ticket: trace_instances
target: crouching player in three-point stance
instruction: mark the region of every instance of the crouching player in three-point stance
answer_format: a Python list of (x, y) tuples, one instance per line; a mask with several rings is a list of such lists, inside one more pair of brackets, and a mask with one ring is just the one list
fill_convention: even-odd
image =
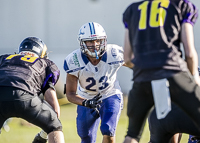
[(123, 99), (121, 90), (118, 82), (116, 79), (118, 69), (123, 65), (123, 48), (113, 44), (107, 44), (107, 36), (103, 28), (100, 24), (94, 22), (90, 22), (85, 24), (80, 28), (78, 38), (80, 42), (80, 48), (74, 51), (65, 58), (64, 65), (64, 69), (67, 73), (66, 82), (66, 94), (69, 101), (77, 105), (77, 128), (78, 134), (81, 139), (81, 143), (92, 143), (96, 142), (96, 137), (98, 126), (101, 120), (100, 130), (103, 136), (103, 143), (115, 143), (115, 133), (118, 122), (122, 108), (123, 104)]
[[(64, 137), (62, 131), (62, 127), (61, 123), (58, 118), (60, 112), (60, 108), (58, 103), (56, 94), (54, 86), (59, 78), (60, 72), (55, 64), (51, 61), (47, 59), (47, 53), (46, 55), (47, 48), (45, 44), (38, 38), (34, 37), (28, 37), (21, 42), (19, 49), (19, 54), (9, 54), (0, 56), (0, 92), (1, 90), (0, 99), (0, 128), (6, 120), (11, 117), (18, 117), (23, 119), (43, 129), (48, 135), (48, 143), (64, 143)], [(37, 96), (43, 93), (45, 100), (43, 101)]]

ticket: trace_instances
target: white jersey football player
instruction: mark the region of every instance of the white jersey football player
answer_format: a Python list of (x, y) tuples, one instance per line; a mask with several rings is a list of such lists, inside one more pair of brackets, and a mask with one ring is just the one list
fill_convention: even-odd
[(66, 82), (66, 95), (69, 101), (77, 105), (77, 128), (78, 134), (81, 139), (81, 143), (92, 143), (96, 142), (96, 137), (98, 126), (101, 120), (100, 130), (103, 136), (103, 143), (115, 143), (115, 133), (117, 125), (121, 112), (123, 104), (123, 99), (121, 89), (118, 82), (116, 78), (118, 69), (124, 64), (123, 53), (123, 48), (117, 45), (113, 44), (107, 44), (107, 37), (106, 33), (104, 29), (100, 24), (94, 22), (90, 22), (85, 24), (80, 28), (78, 38), (80, 42), (80, 48), (74, 51), (65, 58), (64, 65), (64, 69), (67, 73)]

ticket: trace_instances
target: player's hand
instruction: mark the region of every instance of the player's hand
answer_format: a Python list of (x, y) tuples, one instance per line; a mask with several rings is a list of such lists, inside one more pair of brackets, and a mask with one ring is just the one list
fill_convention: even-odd
[(197, 85), (200, 86), (200, 77), (198, 76), (199, 77), (195, 77), (194, 79)]
[(200, 141), (200, 137), (194, 136), (192, 136), (190, 140), (193, 142), (196, 141), (196, 143), (199, 143)]
[(98, 99), (102, 98), (102, 94), (101, 96), (100, 93), (98, 94), (94, 97), (91, 99), (85, 99), (82, 103), (83, 106), (91, 108), (97, 108), (102, 101)]

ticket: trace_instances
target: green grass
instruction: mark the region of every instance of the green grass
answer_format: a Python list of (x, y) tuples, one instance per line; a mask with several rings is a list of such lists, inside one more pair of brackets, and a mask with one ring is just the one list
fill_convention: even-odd
[[(9, 124), (10, 128), (10, 132), (5, 132), (2, 128), (2, 132), (0, 136), (0, 143), (31, 143), (34, 137), (40, 130), (41, 129), (31, 124), (29, 124), (25, 121), (21, 119), (15, 118), (13, 118), (11, 122)], [(76, 105), (70, 104), (62, 106), (61, 107), (61, 121), (63, 125), (63, 130), (65, 138), (65, 142), (68, 143), (80, 143), (80, 140), (77, 134), (76, 129)], [(128, 119), (126, 115), (126, 106), (124, 106), (124, 110), (122, 112), (117, 129), (116, 134), (116, 143), (122, 143), (124, 139), (124, 137), (126, 133), (128, 123)], [(149, 135), (148, 124), (146, 124), (145, 129), (142, 136), (141, 143), (147, 143), (149, 140)], [(97, 138), (97, 143), (101, 143), (102, 141), (102, 136), (100, 132), (101, 131), (98, 131)], [(184, 134), (182, 138), (181, 143), (187, 143), (188, 135)], [(22, 123), (24, 124), (26, 125), (22, 125)]]

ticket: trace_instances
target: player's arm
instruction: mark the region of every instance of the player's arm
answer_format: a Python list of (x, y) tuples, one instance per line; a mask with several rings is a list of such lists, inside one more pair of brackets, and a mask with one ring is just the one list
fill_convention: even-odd
[(171, 139), (170, 143), (180, 143), (181, 137), (182, 137), (182, 133), (177, 133), (173, 135)]
[(134, 67), (134, 63), (133, 65), (132, 60), (134, 56), (130, 43), (129, 36), (129, 30), (127, 29), (125, 29), (124, 44), (124, 62), (125, 62), (123, 66), (124, 66), (128, 67), (132, 69)]
[(69, 102), (79, 105), (82, 105), (82, 103), (84, 100), (84, 98), (83, 98), (77, 94), (76, 94), (78, 82), (78, 78), (75, 76), (68, 73), (67, 72), (66, 83), (66, 95)]
[(67, 73), (66, 82), (66, 95), (69, 102), (79, 105), (85, 106), (91, 108), (95, 108), (100, 105), (98, 104), (102, 102), (99, 100), (102, 96), (99, 94), (98, 94), (91, 99), (85, 99), (79, 95), (77, 94), (76, 93), (78, 81), (78, 78), (75, 76)]
[(42, 92), (44, 96), (44, 98), (53, 108), (57, 114), (58, 117), (60, 117), (60, 108), (59, 103), (57, 97), (55, 86), (55, 85), (57, 82), (60, 76), (60, 70), (58, 68), (52, 61), (48, 60), (47, 61), (47, 62), (49, 66), (47, 66), (46, 71), (46, 75), (47, 75), (42, 86)]
[(194, 44), (194, 39), (193, 26), (189, 23), (184, 23), (182, 24), (181, 33), (181, 40), (183, 44), (185, 53), (185, 59), (187, 63), (188, 68), (191, 73), (194, 77), (197, 84), (200, 85), (200, 80), (198, 74), (198, 57)]
[(51, 105), (57, 114), (58, 118), (60, 117), (60, 108), (57, 98), (56, 91), (54, 89), (50, 88), (48, 88), (45, 92), (44, 97), (47, 102)]
[[(46, 101), (50, 104), (57, 114), (58, 118), (60, 117), (60, 108), (59, 103), (58, 101), (56, 92), (52, 82), (49, 80), (45, 86), (42, 91), (43, 91), (44, 97)], [(41, 131), (38, 133), (36, 135), (32, 143), (44, 142), (45, 143), (47, 142), (48, 136), (46, 132), (42, 130), (43, 131)]]

